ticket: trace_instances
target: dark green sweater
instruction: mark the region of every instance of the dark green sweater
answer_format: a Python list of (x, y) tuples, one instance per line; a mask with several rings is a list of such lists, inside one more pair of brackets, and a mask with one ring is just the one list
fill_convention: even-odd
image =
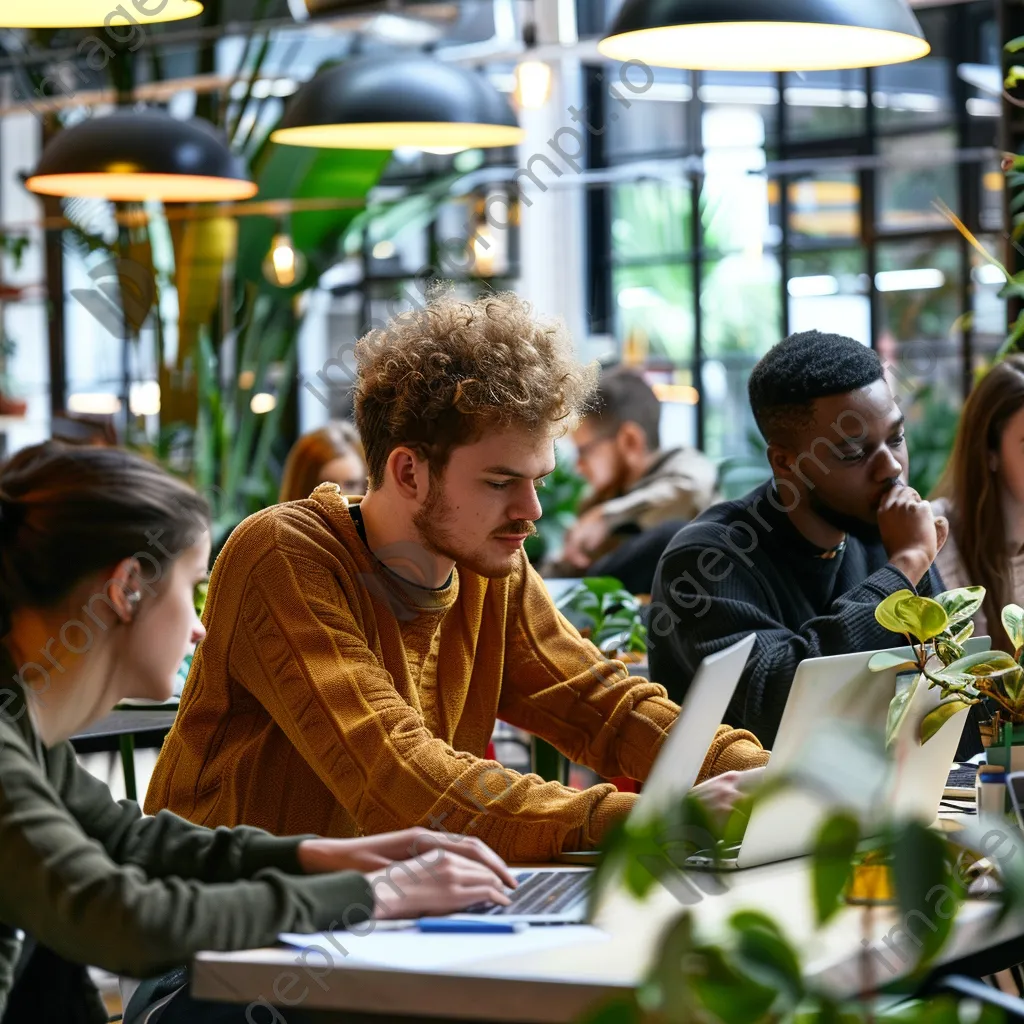
[[(0, 689), (0, 1018), (8, 997), (24, 931), (66, 959), (135, 977), (147, 976), (186, 962), (196, 951), (241, 949), (273, 944), (281, 931), (310, 932), (338, 926), (343, 914), (349, 926), (368, 918), (374, 902), (367, 880), (355, 871), (304, 877), (298, 864), (297, 847), (303, 837), (277, 838), (252, 827), (205, 829), (165, 811), (146, 818), (134, 802), (113, 800), (108, 788), (78, 766), (70, 742), (45, 749), (32, 728), (23, 693), (16, 683)], [(0, 653), (0, 678), (11, 679), (15, 669), (6, 653)]]

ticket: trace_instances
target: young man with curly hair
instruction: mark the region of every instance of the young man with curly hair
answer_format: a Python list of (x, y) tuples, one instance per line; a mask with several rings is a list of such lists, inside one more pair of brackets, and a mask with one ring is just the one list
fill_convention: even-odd
[(803, 659), (899, 646), (906, 640), (880, 627), (873, 614), (879, 601), (902, 589), (933, 597), (942, 587), (932, 563), (949, 527), (908, 484), (909, 462), (902, 414), (885, 379), (882, 363), (875, 351), (850, 338), (813, 331), (791, 336), (771, 349), (752, 371), (748, 388), (753, 415), (765, 440), (773, 478), (742, 498), (714, 506), (676, 535), (660, 562), (655, 578), (650, 659), (652, 677), (665, 682), (672, 697), (681, 700), (702, 658), (755, 631), (757, 640), (729, 710), (728, 721), (754, 732), (765, 745), (773, 744), (798, 663)]
[[(536, 488), (555, 466), (554, 438), (572, 426), (593, 396), (596, 374), (577, 363), (563, 328), (535, 320), (528, 306), (513, 295), (495, 295), (467, 303), (446, 296), (362, 339), (357, 349), (356, 421), (366, 452), (370, 490), (361, 500), (323, 484), (306, 500), (276, 506), (250, 517), (233, 534), (214, 567), (205, 614), (208, 636), (197, 652), (176, 725), (165, 743), (148, 792), (146, 810), (166, 807), (204, 825), (259, 824), (277, 833), (349, 836), (386, 832), (414, 824), (478, 837), (507, 859), (535, 861), (594, 846), (636, 798), (604, 783), (582, 792), (507, 770), (484, 757), (497, 717), (530, 731), (603, 776), (644, 779), (678, 711), (659, 686), (629, 676), (621, 663), (606, 660), (559, 615), (521, 546), (541, 514)], [(749, 734), (722, 727), (704, 761), (701, 778), (764, 764), (768, 756)], [(711, 780), (712, 802), (735, 796), (737, 780)]]

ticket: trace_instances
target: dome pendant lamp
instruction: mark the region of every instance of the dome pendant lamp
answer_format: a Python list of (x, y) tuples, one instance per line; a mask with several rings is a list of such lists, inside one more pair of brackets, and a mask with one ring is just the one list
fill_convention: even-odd
[(257, 193), (257, 185), (249, 179), (242, 161), (230, 152), (224, 140), (209, 123), (195, 118), (183, 122), (159, 111), (125, 111), (86, 120), (57, 133), (45, 147), (35, 172), (26, 180), (26, 188), (41, 195), (103, 198), (116, 201), (212, 202), (248, 199)]
[(461, 149), (512, 146), (525, 137), (506, 98), (481, 73), (447, 64), (420, 53), (356, 56), (316, 76), (294, 95), (278, 128), (270, 138), (280, 144), (328, 148), (391, 149), (402, 147), (456, 151)]
[(700, 70), (771, 71), (818, 71), (880, 66), (910, 61), (927, 55), (931, 48), (906, 0), (652, 0), (627, 0), (597, 49), (607, 58), (623, 61), (636, 60), (650, 65)]
[(119, 5), (112, 0), (33, 0), (27, 2), (4, 4), (5, 10), (0, 13), (0, 28), (79, 28), (108, 27), (121, 30), (133, 21), (141, 25), (176, 21), (198, 16), (204, 9), (200, 0), (125, 0)]

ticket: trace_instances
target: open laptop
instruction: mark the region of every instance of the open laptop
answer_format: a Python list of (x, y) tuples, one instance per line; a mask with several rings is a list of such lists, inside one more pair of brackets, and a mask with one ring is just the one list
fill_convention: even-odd
[[(754, 633), (731, 646), (704, 659), (698, 669), (676, 720), (663, 744), (641, 793), (630, 813), (630, 822), (645, 821), (683, 798), (695, 783), (707, 753), (734, 693), (756, 639)], [(484, 905), (451, 916), (457, 918), (485, 915), (505, 921), (538, 924), (580, 923), (585, 920), (591, 867), (566, 867), (516, 871), (519, 888), (509, 894), (512, 900), (510, 906)]]
[[(954, 715), (925, 745), (919, 742), (921, 720), (940, 702), (940, 690), (919, 682), (886, 760), (893, 766), (882, 765), (873, 751), (884, 737), (889, 706), (899, 686), (909, 684), (909, 677), (893, 669), (875, 674), (867, 666), (877, 651), (803, 660), (796, 672), (765, 776), (765, 783), (803, 774), (819, 780), (819, 788), (791, 785), (755, 805), (736, 854), (716, 862), (709, 857), (691, 859), (688, 866), (725, 869), (753, 867), (809, 854), (822, 823), (838, 809), (847, 809), (859, 816), (866, 833), (887, 817), (915, 817), (930, 825), (935, 818), (968, 714)], [(990, 637), (969, 639), (967, 653), (990, 650)], [(910, 658), (909, 647), (893, 650)]]

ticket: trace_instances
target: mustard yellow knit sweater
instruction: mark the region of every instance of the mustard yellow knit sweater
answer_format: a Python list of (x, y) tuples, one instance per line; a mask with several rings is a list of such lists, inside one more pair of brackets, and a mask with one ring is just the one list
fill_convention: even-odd
[[(508, 578), (491, 580), (457, 569), (445, 589), (412, 588), (382, 566), (361, 540), (345, 499), (334, 485), (321, 485), (309, 499), (272, 507), (249, 518), (235, 531), (214, 567), (205, 613), (208, 634), (196, 654), (175, 726), (164, 745), (146, 797), (147, 813), (165, 808), (204, 826), (248, 824), (282, 835), (309, 833), (345, 837), (419, 825), (478, 836), (509, 861), (548, 860), (560, 851), (591, 848), (636, 799), (605, 783), (580, 791), (508, 770), (483, 758), (497, 717), (548, 740), (569, 758), (605, 776), (644, 779), (678, 710), (659, 685), (629, 676), (621, 663), (607, 660), (555, 610), (543, 583), (524, 556)], [(768, 757), (752, 734), (722, 726), (704, 762), (700, 777), (764, 764)]]

